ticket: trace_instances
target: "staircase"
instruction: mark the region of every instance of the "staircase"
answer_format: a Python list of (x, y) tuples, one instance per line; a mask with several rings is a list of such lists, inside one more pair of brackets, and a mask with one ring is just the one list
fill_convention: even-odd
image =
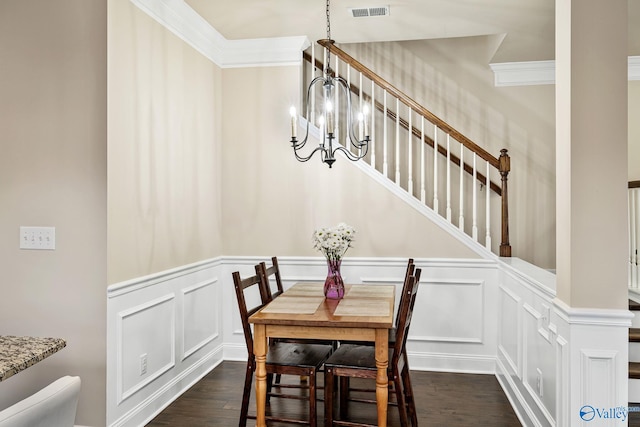
[[(346, 122), (348, 96), (360, 112), (370, 111), (370, 147), (362, 162), (375, 171), (381, 179), (387, 180), (414, 200), (431, 210), (450, 224), (490, 251), (501, 256), (511, 257), (511, 247), (509, 239), (507, 182), (510, 169), (510, 159), (505, 148), (496, 157), (336, 46), (332, 40), (320, 40), (306, 51), (303, 72), (303, 104), (301, 122), (306, 123), (307, 135), (322, 127), (326, 101), (322, 91), (315, 92), (306, 90), (311, 81), (327, 74), (339, 76), (347, 82), (350, 91), (349, 95), (337, 94), (330, 100), (332, 116), (341, 118), (337, 122)], [(355, 134), (355, 129), (339, 129), (335, 130), (335, 140), (355, 155), (360, 154), (348, 142), (348, 133)], [(320, 58), (331, 58), (335, 58), (328, 70)], [(357, 117), (357, 112), (351, 111), (353, 117)]]

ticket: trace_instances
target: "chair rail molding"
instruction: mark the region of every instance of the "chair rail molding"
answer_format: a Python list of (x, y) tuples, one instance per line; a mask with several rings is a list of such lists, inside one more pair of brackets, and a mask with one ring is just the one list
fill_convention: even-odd
[(311, 44), (306, 36), (279, 37), (256, 39), (228, 40), (213, 27), (183, 0), (129, 0), (137, 7), (221, 68), (233, 68), (300, 65), (302, 60), (301, 52)]

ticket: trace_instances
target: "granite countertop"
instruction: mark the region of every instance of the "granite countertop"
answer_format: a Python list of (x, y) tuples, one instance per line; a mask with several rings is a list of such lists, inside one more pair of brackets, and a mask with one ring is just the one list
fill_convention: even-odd
[(17, 336), (0, 336), (0, 382), (52, 355), (66, 346), (66, 340), (59, 338), (45, 338)]

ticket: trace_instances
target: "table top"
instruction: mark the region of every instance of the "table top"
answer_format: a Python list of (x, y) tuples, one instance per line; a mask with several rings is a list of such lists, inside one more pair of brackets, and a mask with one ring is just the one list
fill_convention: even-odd
[(335, 327), (343, 327), (388, 329), (393, 326), (393, 320), (395, 296), (395, 285), (346, 285), (344, 299), (336, 300), (324, 298), (322, 283), (297, 283), (251, 317), (248, 322), (258, 324)]
[(0, 336), (0, 381), (3, 381), (21, 371), (26, 369), (60, 350), (66, 346), (66, 340), (58, 338), (46, 338), (15, 336)]

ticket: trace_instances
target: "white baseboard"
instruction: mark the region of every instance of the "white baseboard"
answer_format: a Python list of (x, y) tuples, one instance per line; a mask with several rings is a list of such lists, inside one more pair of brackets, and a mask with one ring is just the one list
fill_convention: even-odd
[(167, 384), (129, 411), (123, 416), (111, 424), (110, 427), (141, 426), (145, 425), (183, 393), (199, 381), (216, 367), (223, 361), (223, 347), (221, 346), (216, 349), (201, 359), (195, 364), (174, 378)]
[(460, 373), (489, 374), (496, 374), (496, 360), (494, 356), (469, 355), (457, 354), (444, 354), (408, 352), (409, 360), (409, 364), (412, 370), (423, 371), (453, 372)]

